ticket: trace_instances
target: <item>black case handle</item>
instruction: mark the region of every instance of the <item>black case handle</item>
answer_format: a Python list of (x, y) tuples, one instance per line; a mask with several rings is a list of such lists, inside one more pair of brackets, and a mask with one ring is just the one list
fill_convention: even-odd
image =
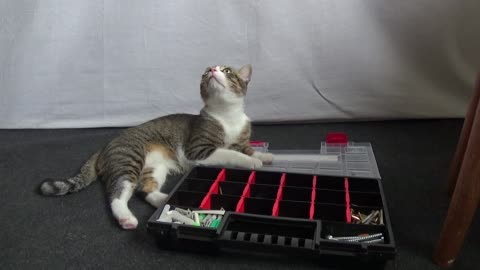
[(250, 244), (272, 246), (300, 248), (317, 249), (319, 245), (321, 228), (321, 223), (319, 220), (297, 219), (259, 215), (239, 213), (227, 213), (224, 222), (218, 232), (220, 240), (231, 245), (236, 242), (242, 246)]

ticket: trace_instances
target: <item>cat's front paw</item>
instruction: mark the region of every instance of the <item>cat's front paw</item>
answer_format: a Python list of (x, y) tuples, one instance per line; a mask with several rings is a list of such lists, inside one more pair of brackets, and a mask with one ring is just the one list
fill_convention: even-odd
[(263, 162), (260, 160), (256, 158), (250, 158), (246, 160), (245, 164), (242, 164), (242, 168), (243, 167), (247, 169), (255, 169), (263, 167)]
[(272, 164), (272, 163), (274, 159), (274, 155), (270, 153), (255, 152), (253, 156), (253, 157), (258, 159), (260, 160), (265, 164)]
[(254, 166), (252, 169), (260, 168), (263, 167), (263, 163), (260, 159), (254, 158), (252, 158)]

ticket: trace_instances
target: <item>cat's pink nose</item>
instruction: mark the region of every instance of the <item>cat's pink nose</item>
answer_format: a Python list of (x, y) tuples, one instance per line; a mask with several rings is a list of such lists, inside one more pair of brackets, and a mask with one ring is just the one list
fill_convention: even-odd
[(211, 67), (211, 70), (210, 70), (213, 74), (216, 70), (216, 68), (215, 67)]

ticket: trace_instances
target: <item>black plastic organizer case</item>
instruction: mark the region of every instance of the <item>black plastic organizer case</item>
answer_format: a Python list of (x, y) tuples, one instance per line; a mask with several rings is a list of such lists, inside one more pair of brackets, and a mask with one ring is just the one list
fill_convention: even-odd
[[(202, 243), (212, 245), (221, 249), (223, 247), (250, 250), (254, 247), (267, 251), (277, 252), (282, 250), (307, 254), (353, 256), (371, 259), (389, 260), (395, 256), (395, 245), (386, 202), (380, 180), (374, 179), (315, 175), (206, 167), (195, 167), (181, 179), (171, 192), (164, 205), (157, 209), (148, 222), (148, 231), (156, 236), (165, 245), (187, 241), (178, 247), (200, 247)], [(202, 227), (158, 221), (166, 204), (173, 208), (206, 209), (217, 210), (221, 208), (227, 210), (218, 228)], [(383, 210), (383, 221), (375, 225), (355, 224), (351, 210), (367, 213), (373, 210)], [(382, 242), (368, 241), (361, 242), (333, 239), (331, 237), (355, 237), (382, 233), (383, 238)]]

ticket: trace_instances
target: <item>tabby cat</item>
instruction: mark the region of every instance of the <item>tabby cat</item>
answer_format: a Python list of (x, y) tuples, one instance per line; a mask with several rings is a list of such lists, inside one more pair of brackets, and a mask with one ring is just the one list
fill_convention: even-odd
[(83, 165), (78, 175), (65, 180), (46, 179), (39, 188), (44, 195), (64, 195), (82, 190), (99, 177), (104, 181), (113, 215), (123, 229), (135, 229), (139, 223), (128, 207), (128, 202), (134, 192), (139, 192), (145, 196), (146, 201), (158, 208), (166, 198), (167, 194), (160, 192), (161, 187), (170, 173), (183, 173), (194, 165), (238, 166), (244, 168), (253, 169), (261, 167), (265, 163), (271, 163), (274, 155), (254, 151), (249, 145), (251, 130), (249, 118), (244, 114), (244, 100), (252, 72), (251, 65), (246, 65), (237, 70), (228, 66), (218, 66), (208, 67), (202, 75), (200, 86), (200, 92), (204, 105), (198, 115), (184, 114), (175, 114), (164, 116), (125, 130), (96, 153)]

